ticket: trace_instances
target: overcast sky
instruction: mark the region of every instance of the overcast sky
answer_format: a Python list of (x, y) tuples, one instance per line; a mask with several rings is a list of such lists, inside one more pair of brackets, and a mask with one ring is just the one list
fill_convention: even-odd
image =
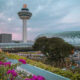
[(28, 40), (34, 40), (38, 35), (48, 33), (56, 33), (66, 31), (79, 31), (80, 29), (80, 0), (0, 0), (0, 33), (9, 33), (13, 34), (13, 39), (17, 40), (21, 40), (22, 36), (22, 22), (19, 18), (17, 14), (21, 9), (23, 5), (23, 4), (27, 4), (30, 11), (33, 15), (29, 21), (28, 19), (28, 35), (27, 33), (28, 37)]

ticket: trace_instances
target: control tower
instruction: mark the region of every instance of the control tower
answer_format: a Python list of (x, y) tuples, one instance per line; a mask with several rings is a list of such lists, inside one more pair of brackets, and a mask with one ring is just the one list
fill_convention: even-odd
[(18, 14), (21, 20), (22, 18), (23, 22), (23, 32), (22, 30), (23, 35), (22, 33), (23, 41), (25, 43), (27, 43), (27, 20), (30, 19), (31, 15), (32, 17), (32, 13), (28, 11), (30, 10), (28, 9), (26, 4), (24, 4), (23, 7), (19, 13), (18, 11)]

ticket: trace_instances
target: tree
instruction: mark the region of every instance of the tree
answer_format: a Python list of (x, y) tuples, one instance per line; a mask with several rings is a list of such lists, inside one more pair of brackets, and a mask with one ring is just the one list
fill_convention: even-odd
[(64, 60), (66, 56), (67, 58), (71, 53), (72, 55), (72, 51), (74, 48), (75, 47), (70, 44), (66, 42), (62, 39), (57, 37), (50, 38), (42, 37), (41, 37), (37, 39), (34, 44), (33, 48), (36, 50), (38, 50), (42, 51), (42, 53), (46, 56), (48, 61), (51, 62), (55, 62), (59, 64), (59, 66), (62, 61), (62, 63), (65, 62)]
[(46, 45), (47, 39), (46, 37), (41, 37), (37, 39), (34, 44), (33, 47), (35, 50), (41, 50), (42, 52), (43, 47)]

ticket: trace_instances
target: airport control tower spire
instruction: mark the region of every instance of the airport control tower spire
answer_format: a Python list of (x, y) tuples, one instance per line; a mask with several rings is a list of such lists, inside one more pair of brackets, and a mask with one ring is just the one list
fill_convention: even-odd
[(26, 43), (27, 41), (27, 20), (30, 19), (31, 15), (32, 17), (32, 13), (28, 11), (30, 10), (28, 9), (26, 4), (24, 4), (22, 9), (21, 10), (18, 14), (21, 20), (22, 18), (23, 22), (23, 42)]

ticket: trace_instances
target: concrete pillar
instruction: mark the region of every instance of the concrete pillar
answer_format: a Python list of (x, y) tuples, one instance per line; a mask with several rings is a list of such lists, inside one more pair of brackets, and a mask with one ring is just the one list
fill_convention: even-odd
[(23, 42), (26, 43), (27, 41), (27, 20), (25, 19), (23, 19)]

